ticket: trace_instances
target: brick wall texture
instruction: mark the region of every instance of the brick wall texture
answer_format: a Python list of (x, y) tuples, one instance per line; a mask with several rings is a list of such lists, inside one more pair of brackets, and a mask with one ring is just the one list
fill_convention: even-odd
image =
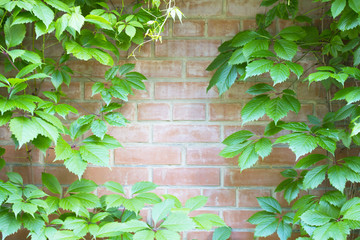
[[(123, 107), (122, 112), (131, 122), (127, 127), (109, 129), (110, 133), (122, 143), (124, 147), (111, 152), (111, 169), (89, 166), (83, 176), (100, 184), (110, 180), (129, 186), (139, 181), (152, 181), (159, 185), (158, 193), (174, 194), (182, 200), (201, 194), (209, 197), (208, 205), (199, 211), (219, 214), (233, 230), (232, 239), (241, 240), (253, 239), (254, 226), (245, 221), (259, 208), (256, 200), (256, 196), (273, 196), (280, 199), (281, 195), (274, 193), (275, 186), (283, 180), (279, 173), (295, 163), (295, 155), (285, 147), (277, 147), (272, 151), (271, 155), (251, 169), (241, 172), (237, 166), (237, 159), (225, 159), (218, 156), (223, 146), (221, 142), (225, 137), (238, 130), (247, 129), (259, 133), (263, 131), (268, 119), (264, 118), (260, 121), (242, 126), (240, 113), (243, 106), (252, 97), (244, 92), (259, 79), (249, 82), (236, 84), (226, 93), (220, 96), (215, 88), (206, 93), (207, 86), (212, 74), (204, 70), (218, 53), (217, 47), (241, 30), (255, 28), (255, 13), (262, 13), (267, 10), (259, 6), (261, 0), (178, 0), (177, 4), (186, 16), (182, 24), (170, 22), (166, 27), (162, 43), (151, 43), (141, 48), (141, 52), (136, 54), (137, 60), (132, 59), (128, 60), (125, 53), (120, 63), (136, 62), (136, 70), (148, 77), (147, 91), (137, 91)], [(27, 159), (25, 149), (15, 152), (9, 140), (10, 134), (5, 128), (0, 128), (0, 142), (7, 150), (4, 157), (8, 164), (7, 169), (22, 173), (27, 183), (41, 184), (41, 172), (45, 170), (60, 178), (63, 184), (67, 185), (78, 178), (66, 170), (61, 162), (53, 162), (54, 154), (51, 150), (45, 155), (32, 151), (33, 164), (31, 168)], [(320, 117), (326, 111), (325, 92), (320, 86), (313, 85), (309, 90), (306, 84), (297, 83), (295, 87), (299, 92), (302, 108), (299, 114), (288, 115), (288, 120), (306, 120), (306, 115), (311, 114)], [(68, 95), (67, 101), (84, 113), (96, 111), (102, 103), (97, 96), (91, 97), (91, 83), (85, 77), (75, 74), (70, 88), (63, 89)], [(89, 74), (93, 78), (101, 81), (107, 68), (94, 61), (82, 62), (72, 61), (71, 66), (73, 70)], [(203, 240), (212, 239), (209, 233), (199, 231), (182, 234), (184, 240), (198, 239)], [(289, 24), (284, 21), (278, 21), (270, 27), (270, 31), (276, 32)], [(300, 1), (302, 9), (309, 9), (309, 1)], [(96, 194), (106, 194), (105, 190), (100, 188)], [(53, 49), (54, 55), (59, 54), (58, 49)], [(286, 203), (282, 199), (281, 203), (286, 207)], [(287, 84), (276, 87), (287, 87)]]

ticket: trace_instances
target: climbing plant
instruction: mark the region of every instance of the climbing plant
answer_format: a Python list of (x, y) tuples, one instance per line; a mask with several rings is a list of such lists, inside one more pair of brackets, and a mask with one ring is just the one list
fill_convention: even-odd
[[(114, 6), (112, 1), (64, 0), (26, 0), (22, 1), (0, 0), (0, 49), (4, 72), (0, 72), (0, 126), (8, 127), (12, 135), (11, 138), (17, 148), (25, 148), (32, 169), (31, 153), (37, 149), (45, 154), (50, 149), (55, 150), (55, 161), (61, 160), (69, 171), (77, 175), (79, 179), (73, 183), (65, 190), (54, 176), (47, 173), (42, 173), (42, 187), (24, 183), (23, 178), (16, 172), (7, 172), (8, 180), (0, 180), (0, 231), (3, 239), (23, 228), (27, 230), (31, 239), (84, 239), (88, 236), (92, 239), (104, 238), (109, 239), (173, 240), (180, 239), (179, 232), (195, 229), (204, 229), (209, 230), (214, 226), (222, 227), (215, 230), (213, 239), (226, 239), (230, 234), (230, 230), (219, 216), (211, 214), (203, 214), (192, 217), (188, 216), (190, 212), (205, 205), (207, 198), (200, 196), (189, 199), (184, 206), (172, 195), (159, 196), (151, 192), (156, 188), (155, 184), (148, 182), (139, 182), (132, 187), (130, 194), (126, 194), (122, 186), (115, 182), (107, 182), (102, 186), (115, 194), (98, 197), (92, 193), (98, 186), (92, 181), (81, 178), (88, 164), (109, 167), (109, 150), (120, 147), (120, 143), (113, 137), (107, 134), (108, 126), (124, 126), (128, 122), (118, 110), (134, 89), (145, 90), (144, 80), (147, 78), (134, 70), (135, 64), (117, 65), (121, 51), (127, 51), (132, 45), (136, 46), (130, 55), (134, 55), (139, 48), (148, 41), (161, 40), (161, 33), (168, 18), (181, 20), (182, 14), (172, 0), (152, 0), (138, 1), (130, 6), (123, 4), (119, 7)], [(93, 82), (92, 95), (100, 94), (103, 103), (100, 109), (81, 116), (73, 121), (68, 119), (69, 114), (78, 114), (77, 106), (72, 106), (62, 89), (64, 85), (70, 86), (73, 71), (71, 66), (74, 61), (87, 61), (91, 59), (109, 67), (102, 80), (95, 79), (85, 73), (76, 72)], [(140, 210), (152, 209), (148, 222), (141, 221)], [(0, 168), (6, 165), (6, 159), (1, 158), (5, 152), (5, 148), (0, 148)], [(50, 47), (55, 47), (63, 52), (59, 56), (53, 57)], [(44, 89), (47, 83), (51, 83), (53, 90)]]
[[(282, 192), (286, 201), (291, 205), (291, 209), (282, 209), (278, 201), (272, 197), (258, 197), (258, 203), (263, 210), (250, 217), (247, 221), (256, 225), (254, 237), (264, 237), (276, 233), (281, 240), (289, 239), (294, 231), (299, 240), (311, 239), (322, 240), (360, 239), (356, 232), (360, 227), (360, 200), (359, 195), (360, 169), (360, 157), (356, 155), (344, 157), (339, 153), (343, 150), (355, 148), (360, 145), (360, 90), (358, 83), (360, 76), (360, 36), (360, 2), (356, 0), (316, 0), (317, 4), (307, 13), (299, 12), (299, 0), (263, 0), (260, 5), (267, 8), (266, 13), (256, 15), (257, 29), (242, 31), (219, 47), (220, 53), (208, 67), (208, 71), (216, 70), (209, 83), (208, 90), (216, 86), (220, 94), (224, 93), (236, 82), (250, 81), (256, 79), (257, 83), (247, 90), (247, 94), (253, 95), (252, 99), (246, 103), (241, 112), (242, 125), (266, 116), (270, 120), (262, 134), (256, 134), (247, 130), (241, 130), (227, 137), (223, 142), (226, 146), (219, 155), (229, 158), (239, 156), (239, 166), (241, 170), (249, 168), (270, 154), (274, 146), (286, 145), (295, 153), (297, 162), (294, 167), (280, 173), (286, 179), (277, 186), (274, 192)], [(308, 115), (308, 121), (286, 121), (285, 117), (291, 112), (299, 113), (301, 104), (297, 97), (296, 84), (306, 82), (310, 90), (320, 83), (327, 92), (328, 113), (321, 119), (316, 116)], [(273, 35), (270, 30), (278, 19), (287, 20), (289, 25)], [(309, 190), (318, 188), (322, 184), (326, 189), (320, 196), (312, 194)], [(305, 60), (307, 68), (301, 65)]]

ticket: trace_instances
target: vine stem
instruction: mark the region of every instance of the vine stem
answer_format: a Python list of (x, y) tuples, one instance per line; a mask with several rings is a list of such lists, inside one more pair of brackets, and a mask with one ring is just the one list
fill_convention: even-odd
[(30, 175), (31, 183), (34, 183), (33, 168), (32, 158), (31, 153), (32, 150), (30, 150), (27, 143), (25, 145), (27, 157), (29, 161), (30, 165)]

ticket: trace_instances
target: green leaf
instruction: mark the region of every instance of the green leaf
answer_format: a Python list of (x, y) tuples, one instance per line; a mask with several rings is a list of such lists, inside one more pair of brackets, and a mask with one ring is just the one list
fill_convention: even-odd
[(9, 126), (11, 131), (14, 135), (16, 138), (18, 142), (20, 147), (24, 144), (32, 140), (37, 137), (37, 135), (42, 133), (39, 125), (35, 122), (25, 117), (16, 117), (12, 119), (11, 118)]
[(302, 27), (298, 26), (289, 26), (291, 27), (284, 28), (279, 34), (281, 37), (287, 40), (292, 41), (296, 41), (301, 39), (305, 37), (306, 36), (306, 32), (305, 31)]
[(246, 92), (247, 93), (252, 95), (256, 95), (265, 93), (270, 91), (274, 91), (275, 89), (271, 86), (267, 84), (263, 83), (258, 83), (260, 84), (257, 84), (249, 88)]
[(51, 192), (57, 194), (62, 194), (62, 188), (59, 182), (56, 177), (50, 174), (42, 172), (42, 182), (47, 189)]
[(353, 205), (346, 210), (346, 212), (345, 212), (343, 217), (344, 219), (353, 220), (359, 221), (360, 207), (360, 203)]
[(206, 69), (206, 71), (212, 71), (221, 66), (226, 62), (229, 61), (230, 57), (234, 54), (231, 52), (226, 52), (224, 53), (220, 53), (210, 64)]
[(274, 45), (274, 49), (276, 53), (278, 56), (279, 57), (285, 60), (292, 61), (293, 57), (296, 55), (298, 48), (296, 44), (294, 42), (286, 40), (280, 39), (281, 40), (277, 40)]
[(241, 170), (241, 171), (248, 168), (252, 167), (257, 161), (259, 158), (259, 157), (255, 150), (255, 145), (253, 144), (246, 146), (239, 157), (239, 166)]
[(57, 0), (44, 0), (45, 2), (58, 10), (65, 12), (67, 12), (67, 14), (70, 10), (68, 6), (68, 5), (61, 1)]
[(166, 199), (166, 200), (160, 203), (158, 203), (153, 206), (152, 213), (152, 218), (155, 224), (162, 220), (169, 214), (171, 210), (174, 206), (174, 200), (170, 199)]
[(308, 172), (307, 173), (304, 178), (303, 184), (305, 189), (313, 189), (317, 187), (325, 180), (325, 176), (327, 171), (328, 165), (324, 165), (316, 167)]
[(93, 181), (84, 179), (80, 180), (77, 180), (70, 185), (67, 191), (67, 193), (89, 193), (93, 191), (97, 188), (98, 185)]
[(98, 119), (94, 121), (91, 124), (91, 129), (94, 134), (95, 135), (101, 138), (102, 140), (107, 131), (107, 127), (104, 121)]
[(332, 218), (329, 216), (323, 213), (316, 210), (309, 210), (307, 211), (301, 215), (301, 220), (305, 222), (307, 224), (313, 226), (321, 226), (329, 222)]
[(219, 227), (222, 226), (226, 226), (225, 222), (219, 216), (215, 214), (201, 214), (192, 218), (197, 225), (198, 225), (198, 229), (210, 230), (215, 226)]
[(82, 142), (85, 143), (91, 143), (102, 146), (106, 147), (108, 149), (113, 149), (118, 148), (123, 146), (113, 137), (106, 134), (102, 140), (94, 135), (87, 138)]
[(325, 240), (332, 238), (333, 239), (346, 239), (348, 234), (350, 233), (350, 230), (348, 225), (344, 222), (340, 221), (341, 222), (331, 222), (319, 227), (314, 230), (313, 235), (312, 235), (314, 239)]
[(341, 13), (344, 9), (346, 5), (346, 0), (336, 0), (332, 3), (331, 8), (332, 17), (335, 18), (339, 15), (341, 14)]
[(253, 76), (257, 76), (269, 71), (273, 66), (273, 61), (265, 59), (260, 59), (262, 60), (257, 60), (250, 63), (246, 66), (246, 78), (252, 77)]
[(303, 67), (299, 64), (291, 62), (285, 62), (285, 63), (294, 74), (297, 75), (298, 78), (301, 78), (299, 77), (303, 74), (304, 70)]
[(280, 240), (286, 240), (291, 237), (292, 232), (292, 228), (290, 224), (285, 223), (285, 221), (283, 220), (281, 221), (280, 222), (278, 226), (277, 233), (278, 237), (279, 235)]
[(137, 182), (132, 186), (131, 193), (132, 195), (142, 193), (151, 191), (155, 189), (156, 189), (157, 185), (151, 182)]
[(104, 65), (112, 66), (114, 63), (113, 59), (110, 54), (103, 51), (99, 49), (93, 48), (92, 48), (88, 50), (91, 55), (99, 62)]
[(254, 236), (257, 237), (264, 237), (268, 236), (272, 234), (276, 231), (278, 224), (278, 219), (274, 218), (269, 218), (264, 221), (260, 222), (256, 227)]
[(246, 59), (249, 59), (250, 56), (255, 53), (264, 50), (268, 50), (269, 48), (269, 44), (270, 44), (269, 40), (254, 40), (244, 45), (243, 49), (243, 53)]
[(69, 19), (68, 22), (68, 26), (72, 27), (75, 30), (80, 33), (80, 31), (82, 27), (84, 24), (85, 19), (81, 14), (81, 10), (80, 6), (78, 6), (74, 8), (75, 11), (71, 14)]
[(274, 82), (274, 85), (279, 83), (283, 82), (289, 78), (290, 74), (289, 68), (284, 64), (277, 64), (273, 66), (272, 66), (270, 71), (270, 75)]
[(234, 157), (242, 152), (248, 145), (252, 143), (252, 141), (247, 141), (245, 142), (236, 144), (225, 147), (220, 153), (219, 155), (226, 158), (230, 158)]
[(239, 47), (243, 46), (248, 43), (252, 41), (257, 37), (260, 35), (254, 31), (247, 30), (239, 33), (234, 37), (231, 43), (231, 46), (235, 47)]
[(59, 134), (59, 132), (57, 128), (43, 120), (40, 118), (34, 117), (33, 116), (32, 121), (37, 123), (39, 125), (38, 130), (41, 130), (41, 134), (44, 136), (48, 137), (54, 141), (56, 145)]
[(309, 81), (310, 83), (315, 82), (322, 81), (327, 79), (331, 77), (331, 73), (329, 72), (324, 72), (318, 71), (320, 72), (311, 73), (309, 76)]
[(310, 167), (320, 161), (324, 159), (327, 159), (328, 157), (324, 155), (320, 154), (309, 154), (309, 155), (303, 158), (298, 161), (295, 167), (298, 168), (302, 169), (306, 169)]
[(8, 20), (6, 21), (4, 26), (5, 42), (8, 48), (14, 47), (20, 44), (21, 44), (25, 37), (26, 32), (26, 28), (24, 24), (21, 24), (11, 25), (11, 21), (9, 20), (12, 18), (8, 18)]
[(87, 167), (87, 162), (82, 159), (79, 151), (77, 150), (72, 150), (70, 153), (69, 157), (65, 159), (64, 164), (67, 169), (71, 172), (75, 174), (76, 174), (80, 179), (81, 177), (85, 171), (85, 170)]
[(261, 208), (269, 212), (274, 213), (281, 213), (282, 211), (282, 209), (280, 205), (277, 200), (272, 197), (257, 197), (257, 200)]
[(242, 130), (237, 132), (236, 132), (227, 137), (223, 142), (223, 144), (228, 145), (233, 145), (241, 143), (253, 136), (255, 135), (251, 132), (247, 130)]
[(10, 182), (15, 183), (13, 184), (23, 185), (23, 180), (20, 174), (15, 172), (7, 172), (6, 174), (8, 177)]
[(53, 22), (54, 18), (54, 12), (46, 5), (40, 1), (38, 1), (36, 5), (36, 7), (32, 8), (32, 10), (33, 14), (37, 17), (45, 24), (45, 25), (47, 29), (52, 22)]
[(121, 184), (118, 183), (113, 181), (109, 181), (105, 183), (104, 186), (110, 191), (118, 193), (125, 194), (124, 190)]
[[(349, 5), (355, 12), (360, 13), (360, 2), (355, 0), (349, 0)], [(343, 4), (346, 4), (346, 2), (347, 1), (343, 0), (345, 3)]]
[(287, 102), (283, 100), (284, 99), (278, 97), (278, 98), (271, 99), (266, 105), (266, 106), (265, 110), (267, 115), (272, 119), (274, 120), (275, 124), (277, 124), (278, 120), (286, 116), (289, 110), (289, 107), (287, 106)]
[(344, 168), (336, 165), (334, 165), (328, 169), (328, 178), (332, 186), (339, 190), (341, 192), (343, 192), (347, 181), (346, 172)]
[(221, 228), (216, 228), (213, 235), (212, 240), (225, 240), (229, 239), (229, 238), (231, 234), (231, 228), (227, 227), (219, 227)]
[(175, 240), (180, 240), (180, 236), (177, 232), (173, 231), (165, 230), (160, 230), (155, 233), (155, 239), (158, 240), (170, 240), (168, 239)]
[(311, 135), (309, 135), (305, 133), (293, 133), (291, 134), (282, 136), (277, 139), (275, 143), (288, 143), (290, 148), (296, 155), (296, 159), (297, 159), (301, 156), (311, 152), (312, 151), (317, 147), (317, 142), (315, 137)]
[(125, 31), (126, 35), (128, 35), (130, 38), (131, 39), (135, 36), (136, 32), (136, 28), (130, 25), (128, 25), (125, 27)]
[(12, 25), (20, 24), (24, 24), (33, 22), (37, 20), (37, 18), (30, 13), (28, 12), (22, 12), (18, 14), (14, 19), (12, 23)]
[(2, 234), (2, 239), (4, 239), (8, 236), (16, 232), (20, 229), (21, 225), (21, 221), (16, 218), (13, 213), (6, 212), (2, 211), (4, 212), (0, 213), (0, 230)]
[(105, 147), (93, 144), (85, 144), (87, 145), (80, 146), (79, 150), (82, 158), (83, 159), (88, 162), (98, 166), (109, 166), (109, 153), (107, 149)]
[(187, 216), (186, 214), (179, 212), (174, 212), (169, 215), (159, 227), (169, 229), (167, 230), (174, 231), (187, 231), (191, 230), (195, 228), (195, 224), (192, 219)]
[(217, 85), (219, 92), (220, 95), (224, 93), (226, 91), (232, 86), (236, 79), (238, 75), (236, 66), (230, 65), (225, 63), (217, 70), (211, 79), (208, 88), (207, 86), (207, 91), (209, 91), (213, 86)]
[(10, 120), (12, 116), (13, 112), (12, 111), (8, 111), (3, 114), (0, 114), (0, 126), (7, 124)]
[(243, 56), (243, 52), (241, 48), (238, 49), (232, 53), (230, 60), (229, 58), (228, 64), (233, 65), (235, 65), (247, 62), (247, 61), (244, 55)]
[(136, 232), (133, 237), (133, 240), (154, 240), (155, 234), (155, 232), (150, 230), (145, 230), (137, 232)]
[(299, 113), (301, 106), (301, 105), (298, 99), (292, 96), (284, 94), (282, 98), (282, 99), (286, 106), (288, 111), (292, 111), (296, 113)]
[(252, 215), (247, 221), (250, 223), (255, 225), (267, 220), (268, 219), (274, 219), (276, 215), (273, 213), (266, 211), (259, 211)]
[(255, 144), (255, 150), (258, 155), (262, 158), (269, 156), (272, 150), (272, 143), (270, 139), (266, 138), (260, 138)]
[(255, 97), (246, 104), (243, 108), (241, 112), (243, 123), (251, 121), (257, 120), (263, 116), (266, 112), (265, 110), (266, 106), (270, 99), (268, 95), (260, 95)]
[[(99, 198), (95, 195), (90, 193), (80, 192), (80, 193), (72, 195), (71, 196), (71, 197), (79, 200), (81, 204), (84, 208), (97, 208), (101, 206)], [(83, 181), (82, 179), (81, 181)], [(80, 191), (79, 189), (78, 191)]]
[(202, 207), (205, 206), (206, 203), (208, 199), (208, 197), (204, 196), (195, 196), (197, 197), (193, 197), (187, 200), (185, 204), (185, 208), (189, 208), (191, 212)]
[(36, 116), (37, 115), (44, 120), (50, 123), (56, 127), (62, 132), (64, 132), (64, 127), (61, 121), (56, 117), (55, 116), (45, 112), (41, 111), (35, 111)]
[(110, 112), (112, 113), (107, 113), (104, 117), (104, 118), (110, 125), (115, 126), (125, 126), (127, 122), (127, 121), (124, 116), (120, 113), (116, 112)]
[(71, 146), (61, 137), (60, 137), (57, 142), (57, 145), (55, 147), (55, 151), (56, 157), (54, 161), (59, 160), (64, 160), (70, 157), (72, 152)]

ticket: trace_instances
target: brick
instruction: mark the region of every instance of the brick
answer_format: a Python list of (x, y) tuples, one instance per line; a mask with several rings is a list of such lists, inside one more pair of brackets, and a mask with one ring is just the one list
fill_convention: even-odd
[(187, 19), (182, 22), (182, 23), (178, 21), (174, 22), (173, 33), (174, 36), (187, 37), (197, 37), (204, 36), (205, 30), (205, 21), (203, 20), (187, 20)]
[(214, 71), (206, 71), (206, 68), (210, 65), (211, 61), (196, 61), (192, 60), (186, 62), (186, 76), (189, 77), (199, 78), (204, 77), (208, 77), (206, 78), (212, 77), (212, 76), (214, 73)]
[[(133, 44), (127, 51), (120, 51), (120, 57), (131, 58), (131, 54), (135, 55), (136, 58), (139, 59), (137, 58), (151, 57), (151, 42), (147, 42), (149, 43), (146, 43), (140, 47), (137, 48), (138, 45)], [(135, 49), (136, 47), (136, 51)]]
[[(255, 19), (244, 19), (242, 23), (243, 25), (242, 30), (254, 30), (258, 28), (257, 24)], [(271, 34), (275, 34), (276, 32), (276, 24), (274, 21), (267, 29)]]
[(234, 189), (204, 189), (203, 191), (203, 195), (209, 197), (206, 206), (226, 207), (231, 206), (236, 206), (236, 190)]
[(44, 172), (49, 173), (53, 175), (58, 179), (61, 184), (70, 184), (76, 180), (78, 179), (78, 177), (72, 173), (68, 171), (65, 167), (61, 166), (62, 167), (52, 166), (33, 166), (32, 168), (33, 178), (33, 182), (30, 176), (31, 176), (31, 167), (27, 166), (14, 166), (13, 169), (14, 172), (18, 172), (23, 178), (25, 183), (42, 184), (41, 177), (41, 173)]
[(254, 96), (247, 93), (246, 92), (250, 87), (256, 84), (257, 83), (251, 82), (241, 82), (237, 83), (234, 83), (228, 91), (223, 94), (223, 98), (226, 99), (246, 100), (249, 100), (253, 98)]
[(224, 179), (224, 186), (277, 186), (280, 182), (284, 180), (280, 173), (284, 169), (252, 169), (247, 169), (241, 172), (240, 173), (240, 169), (226, 169)]
[(291, 112), (293, 111), (288, 112), (288, 115), (281, 120), (290, 121), (308, 121), (307, 115), (313, 115), (314, 113), (314, 109), (312, 104), (302, 104), (299, 113)]
[(159, 185), (194, 186), (216, 186), (220, 184), (220, 173), (219, 169), (211, 168), (155, 168), (153, 171), (153, 182)]
[(144, 75), (148, 78), (165, 78), (163, 77), (179, 78), (181, 77), (182, 69), (182, 62), (180, 61), (175, 61), (171, 60), (167, 61), (163, 60), (137, 60), (136, 63), (135, 71), (141, 72)]
[(135, 120), (136, 116), (136, 104), (134, 103), (129, 103), (127, 102), (118, 110), (115, 112), (120, 112), (127, 120), (131, 121)]
[(251, 17), (255, 17), (257, 13), (262, 13), (266, 12), (264, 7), (260, 7), (261, 0), (250, 0), (252, 1), (246, 0), (228, 0), (227, 3), (227, 15), (232, 16)]
[(213, 89), (213, 88), (207, 92), (206, 91), (207, 85), (208, 87), (208, 82), (157, 82), (155, 85), (155, 98), (158, 99), (205, 99), (218, 98), (217, 90)]
[(67, 66), (69, 66), (74, 72), (75, 73), (71, 76), (74, 77), (82, 77), (86, 76), (97, 77), (104, 77), (105, 73), (105, 72), (111, 67), (103, 65), (100, 63), (94, 60), (85, 61), (75, 60), (71, 60), (67, 62)]
[(179, 147), (167, 146), (158, 146), (154, 145), (152, 146), (130, 147), (120, 148), (115, 150), (115, 164), (153, 165), (154, 164), (181, 164), (181, 150)]
[(217, 36), (222, 36), (220, 37), (228, 36), (232, 36), (236, 35), (239, 31), (239, 27), (240, 23), (239, 20), (218, 19), (217, 19), (209, 19), (208, 22), (208, 36), (212, 37)]
[(254, 239), (254, 233), (252, 232), (237, 232), (234, 230), (233, 230), (231, 235), (230, 240), (245, 240)]
[(139, 121), (152, 120), (171, 120), (170, 105), (166, 103), (139, 103), (138, 106), (138, 119)]
[(217, 49), (222, 42), (219, 40), (165, 40), (161, 43), (157, 43), (155, 46), (155, 55), (158, 57), (177, 57), (175, 58), (182, 57), (214, 57), (218, 55), (218, 51)]
[(223, 217), (226, 224), (232, 228), (255, 228), (255, 225), (253, 225), (247, 222), (247, 219), (251, 217), (252, 215), (256, 213), (256, 211), (240, 210), (224, 210), (223, 213)]
[(329, 111), (329, 107), (327, 105), (323, 104), (317, 104), (315, 108), (315, 114), (319, 119), (323, 119), (325, 116)]
[(210, 104), (210, 120), (213, 121), (240, 121), (241, 119), (241, 113), (242, 105), (238, 103), (226, 103), (228, 104), (222, 103), (212, 103), (214, 104)]
[(186, 155), (187, 157), (186, 161), (188, 165), (237, 165), (237, 158), (224, 158), (219, 156), (219, 152), (223, 149), (219, 147), (194, 147), (190, 146), (192, 147), (188, 147)]
[(176, 2), (176, 4), (181, 10), (184, 14), (184, 15), (188, 17), (193, 16), (199, 17), (200, 16), (211, 16), (218, 15), (222, 13), (222, 1), (206, 0), (199, 0), (193, 1), (195, 0), (190, 0), (188, 1), (182, 1)]
[(212, 238), (213, 232), (211, 231), (191, 231), (193, 232), (188, 232), (187, 235), (187, 239), (195, 239), (208, 240), (212, 240)]
[(96, 115), (99, 114), (102, 106), (101, 103), (95, 102), (77, 102), (71, 101), (73, 102), (65, 102), (68, 104), (72, 106), (78, 110), (78, 114), (75, 114), (70, 112), (68, 116), (69, 119), (74, 120), (83, 115), (94, 114)]
[(273, 149), (270, 155), (263, 160), (258, 162), (259, 165), (267, 165), (271, 166), (275, 165), (290, 166), (294, 166), (292, 165), (296, 164), (296, 157), (294, 153), (288, 148), (273, 148)]
[(155, 125), (153, 132), (153, 138), (154, 142), (220, 142), (220, 126), (190, 125)]
[(176, 196), (180, 201), (183, 205), (185, 204), (187, 200), (193, 197), (195, 197), (201, 195), (201, 193), (200, 189), (193, 189), (175, 188), (170, 188), (172, 189), (168, 189), (168, 194), (170, 194)]
[(125, 127), (110, 127), (109, 130), (109, 134), (116, 138), (118, 141), (123, 142), (142, 143), (149, 142), (150, 138), (150, 126), (144, 125), (128, 125)]
[[(21, 229), (19, 230), (15, 233), (6, 237), (6, 240), (17, 240), (21, 239), (26, 240), (30, 240), (31, 238), (27, 235), (29, 235), (29, 231), (26, 229)], [(0, 236), (2, 239), (2, 235), (0, 232)]]
[(265, 126), (259, 125), (246, 125), (242, 126), (225, 126), (224, 128), (224, 132), (225, 138), (234, 133), (241, 130), (247, 130), (252, 132), (257, 135), (263, 135), (265, 128)]
[[(61, 88), (62, 92), (66, 94), (67, 95), (66, 97), (62, 97), (62, 100), (71, 99), (80, 99), (81, 97), (80, 84), (80, 82), (76, 82), (72, 81), (69, 86), (69, 87), (65, 84), (63, 84)], [(40, 85), (38, 81), (37, 83), (37, 87), (39, 92), (40, 93), (43, 91), (54, 91), (56, 90), (52, 83), (49, 81), (45, 81)], [(32, 81), (30, 85), (29, 83), (29, 89), (33, 90), (35, 91), (35, 87)], [(40, 94), (39, 93), (39, 97), (43, 98), (47, 98), (42, 94)], [(29, 94), (31, 94), (36, 93), (34, 92), (29, 92)]]
[(0, 127), (0, 140), (10, 140), (11, 135), (12, 135), (8, 127), (7, 126), (4, 126)]
[(7, 146), (0, 146), (5, 149), (5, 154), (0, 158), (2, 158), (8, 163), (30, 163), (30, 161), (28, 158), (30, 156), (32, 162), (38, 162), (39, 156), (40, 151), (34, 148), (33, 150), (32, 147), (29, 147), (30, 153), (29, 151), (29, 156), (26, 150), (25, 146), (19, 149), (15, 148), (16, 147), (11, 145)]
[(238, 207), (259, 207), (256, 197), (260, 197), (271, 196), (271, 194), (270, 190), (266, 189), (239, 189), (237, 193), (238, 199)]
[(83, 177), (94, 181), (98, 184), (103, 184), (108, 181), (114, 181), (126, 185), (132, 185), (137, 182), (144, 181), (150, 181), (149, 172), (147, 168), (135, 167), (116, 167), (108, 168), (92, 167), (88, 167), (85, 172)]
[(297, 92), (297, 96), (299, 100), (325, 100), (326, 98), (326, 89), (319, 83), (312, 83), (309, 87), (308, 83), (299, 83), (296, 92)]
[(206, 118), (206, 105), (201, 103), (177, 103), (173, 104), (173, 120), (190, 120), (194, 121), (199, 120), (205, 120)]

